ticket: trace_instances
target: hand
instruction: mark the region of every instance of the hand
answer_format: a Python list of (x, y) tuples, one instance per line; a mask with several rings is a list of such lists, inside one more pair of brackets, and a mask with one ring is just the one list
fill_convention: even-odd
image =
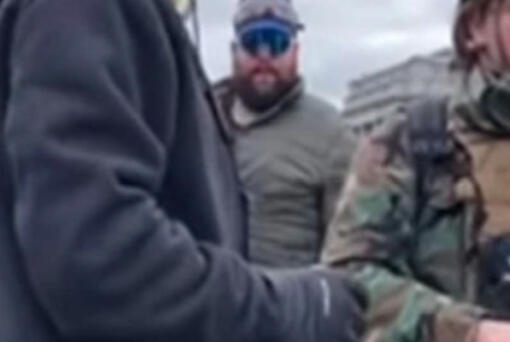
[(321, 300), (324, 312), (330, 317), (325, 321), (330, 321), (329, 333), (327, 341), (346, 342), (360, 342), (364, 327), (364, 312), (366, 308), (366, 297), (360, 286), (347, 276), (340, 272), (324, 269), (316, 273), (320, 284), (323, 300)]
[(284, 312), (283, 316), (294, 323), (289, 324), (285, 336), (280, 340), (298, 342), (360, 342), (363, 329), (363, 321), (365, 301), (364, 294), (356, 284), (341, 272), (328, 269), (322, 265), (311, 270), (275, 271), (263, 270), (273, 284), (274, 289), (284, 297), (282, 308)]
[(473, 342), (506, 342), (510, 341), (510, 323), (501, 322), (497, 321), (491, 321), (487, 320), (480, 323), (476, 332), (476, 336)]
[(384, 179), (386, 172), (385, 163), (388, 157), (388, 148), (381, 142), (371, 137), (364, 137), (360, 144), (354, 160), (354, 171), (359, 184), (366, 186), (376, 186)]

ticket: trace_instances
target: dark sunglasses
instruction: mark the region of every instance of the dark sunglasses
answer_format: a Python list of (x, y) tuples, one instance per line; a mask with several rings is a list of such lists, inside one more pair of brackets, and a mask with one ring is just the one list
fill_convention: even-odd
[(280, 56), (288, 50), (291, 44), (292, 38), (292, 34), (279, 29), (271, 28), (257, 28), (259, 29), (248, 30), (240, 35), (239, 40), (241, 47), (251, 55), (256, 56), (262, 48), (268, 49), (271, 55), (274, 57)]

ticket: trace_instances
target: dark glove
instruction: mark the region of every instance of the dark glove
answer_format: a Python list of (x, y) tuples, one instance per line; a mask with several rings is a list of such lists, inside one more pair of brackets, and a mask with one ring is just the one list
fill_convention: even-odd
[(274, 285), (275, 290), (279, 292), (278, 298), (283, 298), (282, 305), (284, 324), (283, 342), (359, 342), (363, 328), (363, 313), (365, 305), (365, 297), (356, 285), (347, 276), (340, 272), (324, 269), (316, 269), (304, 271), (291, 271), (280, 273), (275, 273), (268, 275)]

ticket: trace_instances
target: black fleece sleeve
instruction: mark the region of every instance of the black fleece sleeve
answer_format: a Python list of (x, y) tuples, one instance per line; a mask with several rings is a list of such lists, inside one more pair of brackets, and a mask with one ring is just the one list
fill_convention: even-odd
[[(268, 277), (252, 270), (234, 254), (194, 241), (186, 226), (162, 210), (156, 200), (166, 168), (179, 167), (170, 163), (167, 150), (175, 137), (175, 121), (178, 115), (178, 88), (181, 81), (175, 62), (177, 51), (173, 50), (171, 35), (162, 18), (162, 9), (169, 8), (167, 0), (33, 0), (26, 1), (15, 27), (12, 49), (10, 93), (6, 123), (6, 142), (14, 176), (15, 212), (16, 231), (33, 288), (41, 305), (62, 335), (72, 340), (139, 341), (320, 341), (354, 341), (353, 327), (357, 318), (357, 305), (341, 274), (319, 271)], [(147, 107), (151, 92), (159, 89), (144, 89), (141, 80), (157, 77), (168, 93), (166, 122), (154, 122)], [(153, 64), (139, 62), (142, 54), (151, 54)]]

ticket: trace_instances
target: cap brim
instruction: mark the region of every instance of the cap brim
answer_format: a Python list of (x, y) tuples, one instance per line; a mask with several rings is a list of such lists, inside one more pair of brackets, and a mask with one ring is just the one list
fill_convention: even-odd
[(304, 25), (300, 23), (293, 23), (289, 22), (276, 18), (253, 18), (255, 19), (248, 20), (235, 26), (236, 33), (244, 33), (251, 30), (264, 29), (274, 29), (279, 30), (285, 32), (289, 34), (294, 34), (299, 31), (304, 29)]

